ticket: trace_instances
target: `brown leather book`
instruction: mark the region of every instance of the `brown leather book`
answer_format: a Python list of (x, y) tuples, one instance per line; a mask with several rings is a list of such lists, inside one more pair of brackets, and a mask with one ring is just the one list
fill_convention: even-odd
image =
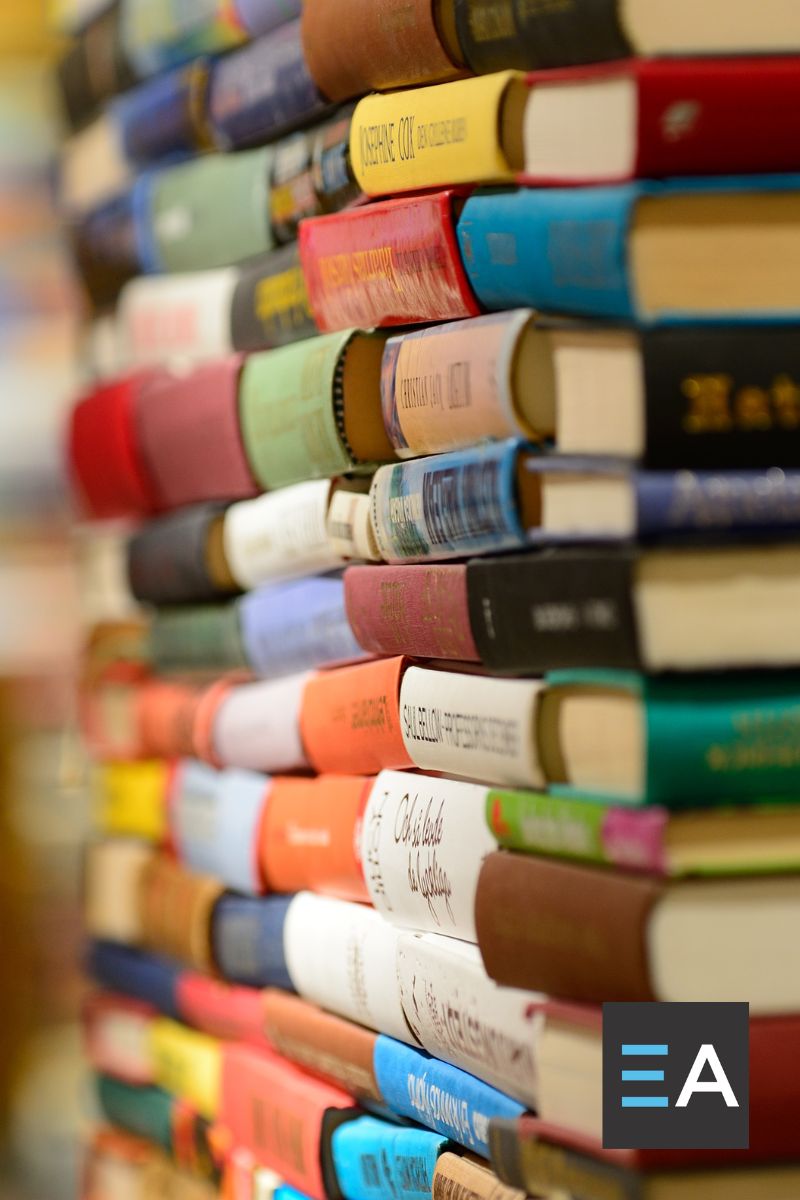
[(339, 102), (376, 90), (380, 91), (449, 80), (464, 74), (444, 46), (451, 23), (440, 18), (440, 11), (450, 7), (445, 0), (333, 0), (304, 0), (302, 21), (303, 44), (307, 65), (317, 86), (330, 101)]
[(212, 973), (214, 968), (210, 938), (211, 912), (224, 891), (224, 885), (210, 877), (191, 874), (165, 856), (157, 856), (149, 860), (142, 873), (140, 893), (140, 913), (144, 949), (174, 958), (201, 971)]

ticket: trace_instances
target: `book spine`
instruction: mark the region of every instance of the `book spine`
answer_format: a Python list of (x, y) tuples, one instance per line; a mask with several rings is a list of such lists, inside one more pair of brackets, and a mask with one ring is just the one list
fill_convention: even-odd
[(345, 609), (343, 581), (336, 578), (312, 577), (285, 584), (267, 585), (243, 597), (238, 603), (243, 642), (248, 663), (260, 677), (277, 678), (365, 657), (349, 626)]
[(371, 908), (319, 896), (306, 892), (298, 895), (291, 903), (285, 924), (284, 939), (286, 961), (293, 988), (305, 999), (346, 1019), (404, 1041), (413, 1040), (403, 1013), (396, 970), (398, 931)]
[(324, 776), (311, 779), (273, 779), (258, 842), (258, 856), (261, 870), (270, 890), (281, 893), (292, 893), (308, 889), (318, 893), (358, 902), (369, 902), (359, 851), (359, 833), (371, 781), (362, 777), (338, 776)]
[(76, 130), (90, 120), (103, 103), (134, 85), (135, 75), (123, 51), (121, 35), (121, 3), (115, 2), (108, 6), (82, 30), (59, 64), (58, 79), (67, 118), (72, 129)]
[(261, 995), (256, 989), (232, 986), (200, 974), (186, 971), (182, 973), (177, 984), (177, 1004), (182, 1020), (202, 1032), (224, 1041), (233, 1041), (264, 1046), (266, 1041), (263, 1026)]
[(397, 963), (403, 1009), (411, 1030), (426, 1052), (483, 1080), (531, 1108), (538, 1107), (538, 1045), (542, 1026), (541, 997), (530, 992), (498, 987), (487, 977), (477, 947), (453, 944), (453, 940), (439, 935), (405, 935), (399, 941)]
[(710, 327), (700, 336), (696, 330), (679, 328), (646, 330), (640, 337), (645, 389), (646, 441), (643, 465), (653, 470), (800, 467), (800, 355), (795, 329), (779, 327), (749, 328)]
[(144, 3), (122, 4), (122, 43), (126, 56), (140, 77), (154, 75), (191, 60), (201, 54), (223, 51), (242, 42), (245, 36), (233, 5), (215, 0), (188, 11), (181, 7)]
[(92, 843), (87, 848), (84, 861), (83, 882), (83, 909), (84, 923), (89, 934), (94, 938), (134, 945), (142, 942), (143, 924), (140, 903), (140, 895), (147, 867), (153, 856), (153, 850), (144, 844), (128, 840), (116, 839)]
[(127, 571), (130, 588), (135, 598), (145, 603), (164, 604), (213, 600), (230, 593), (232, 588), (221, 586), (214, 574), (209, 552), (213, 530), (225, 511), (223, 503), (212, 503), (187, 509), (147, 525), (129, 541), (127, 551)]
[(212, 720), (210, 738), (210, 754), (218, 765), (275, 773), (305, 769), (309, 764), (300, 734), (300, 714), (302, 699), (310, 677), (303, 674), (283, 679), (233, 687), (223, 698)]
[(651, 807), (641, 811), (562, 796), (531, 792), (491, 791), (487, 801), (487, 818), (491, 832), (502, 848), (598, 863), (660, 875), (668, 874), (667, 839), (669, 815), (666, 809)]
[(471, 783), (385, 771), (378, 776), (368, 800), (361, 833), (361, 855), (368, 890), (375, 909), (394, 925), (422, 931), (442, 932), (467, 941), (476, 941), (473, 904), (482, 860), (496, 845), (485, 824), (486, 789)]
[(140, 750), (142, 757), (162, 758), (170, 760), (183, 757), (192, 757), (195, 753), (194, 736), (200, 710), (204, 702), (205, 692), (201, 686), (187, 683), (153, 678), (145, 683), (138, 689), (136, 697), (136, 718), (140, 741)]
[(208, 118), (215, 142), (221, 150), (240, 149), (273, 141), (301, 124), (323, 116), (328, 106), (315, 85), (305, 61), (300, 33), (300, 21), (294, 20), (236, 52), (218, 60), (212, 68), (208, 102)]
[(259, 37), (300, 16), (302, 8), (302, 0), (236, 0), (236, 10), (240, 21), (251, 38)]
[(235, 578), (243, 589), (252, 589), (267, 582), (278, 583), (305, 576), (323, 574), (343, 565), (343, 559), (332, 551), (327, 530), (327, 518), (331, 487), (326, 479), (295, 485), (231, 507), (227, 512), (224, 525), (225, 556)]
[[(438, 1160), (434, 1174), (432, 1194), (434, 1200), (523, 1200), (525, 1192), (503, 1185), (494, 1172), (465, 1157), (446, 1152)], [(491, 1121), (490, 1126), (490, 1135), (496, 1124), (502, 1124), (502, 1121)]]
[(272, 148), (266, 147), (236, 155), (209, 154), (162, 171), (153, 178), (150, 217), (158, 271), (175, 273), (224, 267), (269, 251), (274, 244), (268, 217), (270, 180), (273, 158)]
[(164, 855), (152, 859), (145, 865), (139, 889), (139, 903), (143, 948), (178, 960), (201, 971), (210, 972), (214, 969), (210, 932), (213, 913), (224, 891), (224, 885), (213, 877), (192, 874)]
[(326, 1110), (351, 1110), (352, 1100), (341, 1090), (303, 1075), (298, 1069), (269, 1052), (230, 1045), (225, 1048), (222, 1076), (221, 1118), (234, 1143), (250, 1152), (260, 1164), (277, 1172), (289, 1185), (299, 1189), (312, 1200), (327, 1200), (321, 1157), (322, 1127)]
[(365, 651), (380, 656), (406, 654), (412, 657), (443, 659), (469, 662), (479, 660), (469, 620), (466, 567), (462, 564), (426, 565), (416, 566), (352, 566), (344, 574), (345, 601), (349, 623), (357, 640)]
[[(475, 912), (478, 942), (487, 973), (498, 983), (510, 987), (521, 987), (582, 1002), (651, 1002), (656, 1000), (650, 975), (648, 928), (651, 911), (661, 895), (661, 883), (652, 879), (503, 852), (491, 853), (484, 863), (477, 889)], [(518, 918), (520, 911), (536, 911), (537, 922), (521, 923)]]
[(363, 1117), (339, 1127), (333, 1134), (332, 1143), (333, 1163), (341, 1190), (349, 1200), (383, 1200), (387, 1192), (400, 1200), (431, 1200), (434, 1170), (439, 1156), (448, 1146), (448, 1139), (426, 1130), (399, 1129), (387, 1122), (370, 1117)]
[[(88, 213), (67, 231), (78, 271), (95, 309), (102, 309), (115, 303), (122, 288), (146, 266), (144, 250), (139, 235), (134, 190), (117, 197)], [(98, 377), (110, 377), (107, 373)]]
[(154, 616), (150, 635), (152, 660), (157, 671), (164, 674), (198, 670), (221, 672), (243, 668), (248, 665), (246, 653), (242, 640), (238, 610), (235, 604), (197, 606), (173, 611), (166, 608), (158, 610)]
[(458, 236), (468, 280), (482, 306), (492, 312), (526, 306), (552, 312), (629, 320), (636, 315), (630, 280), (627, 247), (629, 218), (638, 196), (636, 184), (613, 187), (566, 189), (522, 189), (475, 193), (467, 200), (458, 224)]
[(542, 685), (537, 681), (498, 679), (426, 669), (412, 666), (404, 673), (400, 695), (400, 711), (404, 743), (416, 766), (422, 769), (508, 785), (542, 786), (544, 782), (539, 763), (535, 735), (539, 698)]
[(387, 342), (381, 384), (384, 421), (394, 448), (401, 458), (445, 452), (472, 445), (485, 439), (504, 439), (528, 433), (515, 412), (514, 364), (522, 335), (532, 321), (529, 309), (433, 327), (398, 336)]
[(287, 969), (287, 962), (284, 951), (284, 930), (291, 899), (286, 897), (253, 898), (225, 895), (214, 909), (211, 931), (215, 963), (225, 979), (230, 982), (251, 987), (279, 987), (294, 991)]
[(202, 110), (209, 71), (208, 60), (199, 59), (185, 68), (180, 68), (148, 81), (118, 99), (113, 110), (120, 123), (126, 155), (134, 164), (142, 165), (172, 156), (195, 154), (202, 146), (202, 129), (197, 116)]
[[(531, 1194), (563, 1191), (571, 1195), (603, 1196), (604, 1200), (646, 1200), (648, 1185), (645, 1176), (551, 1142), (527, 1137), (521, 1140), (514, 1126), (506, 1122), (493, 1122), (490, 1128), (490, 1141), (492, 1164), (500, 1177), (518, 1185)], [(509, 1154), (503, 1143), (518, 1142), (514, 1156), (518, 1165), (516, 1169), (508, 1170)]]
[(96, 823), (106, 836), (133, 837), (158, 845), (163, 842), (167, 831), (166, 815), (168, 790), (172, 775), (171, 767), (165, 762), (156, 760), (147, 762), (107, 763), (98, 768), (95, 782), (96, 804)]
[(390, 1109), (398, 1115), (409, 1118), (478, 1154), (488, 1156), (489, 1121), (496, 1117), (512, 1118), (522, 1114), (524, 1107), (483, 1082), (454, 1067), (430, 1057), (422, 1051), (380, 1036), (375, 1049), (375, 1071), (381, 1091)]
[[(347, 444), (337, 411), (337, 399), (341, 399), (340, 367), (346, 348), (353, 336), (352, 331), (321, 337), (249, 357), (243, 370), (240, 406), (242, 435), (250, 463), (258, 481), (266, 491), (313, 479), (328, 478), (353, 470), (355, 463)], [(379, 385), (376, 377), (375, 394)]]
[(492, 671), (529, 674), (559, 667), (599, 666), (623, 669), (639, 668), (638, 624), (634, 609), (636, 556), (626, 551), (610, 552), (587, 550), (544, 551), (524, 558), (505, 558), (487, 562), (476, 560), (467, 566), (467, 589), (472, 629), (481, 661)]
[(252, 352), (272, 349), (312, 337), (318, 332), (311, 311), (305, 282), (296, 244), (271, 251), (268, 255), (240, 268), (232, 303), (231, 328), (232, 342), (237, 351)]
[(178, 1018), (180, 1014), (177, 996), (181, 972), (179, 967), (171, 962), (140, 953), (128, 947), (96, 940), (90, 945), (87, 960), (87, 972), (94, 981), (111, 990), (151, 1005), (163, 1015)]
[(454, 194), (446, 191), (425, 196), (391, 200), (339, 214), (324, 216), (303, 222), (298, 242), (312, 310), (319, 328), (326, 331), (440, 321), (477, 315), (480, 311), (467, 282), (455, 235)]
[(338, 485), (334, 485), (326, 520), (328, 541), (333, 551), (343, 559), (371, 562), (375, 562), (380, 558), (371, 523), (369, 494), (355, 489), (360, 482), (369, 485), (369, 479), (340, 481)]
[(150, 1042), (156, 1083), (167, 1092), (192, 1104), (198, 1112), (209, 1120), (214, 1120), (219, 1113), (222, 1060), (222, 1046), (218, 1041), (165, 1018), (158, 1018), (151, 1029)]
[(684, 535), (742, 534), (748, 532), (796, 532), (800, 523), (800, 474), (773, 467), (761, 472), (743, 471), (719, 473), (685, 471), (640, 473), (634, 476), (639, 537), (654, 539)]
[(172, 1118), (175, 1101), (165, 1093), (154, 1087), (141, 1087), (101, 1074), (96, 1080), (96, 1094), (102, 1114), (110, 1124), (156, 1145), (169, 1155), (173, 1148)]
[(138, 1085), (152, 1084), (153, 1079), (149, 1048), (149, 1033), (155, 1014), (151, 1007), (130, 999), (92, 994), (84, 1006), (82, 1020), (86, 1054), (94, 1071), (105, 1073), (129, 1084)]
[(342, 1088), (357, 1098), (381, 1105), (382, 1100), (374, 1074), (373, 1061), (377, 1034), (284, 992), (269, 988), (260, 995), (265, 1033), (275, 1051), (317, 1077)]
[(229, 355), (233, 349), (231, 333), (231, 306), (238, 275), (233, 267), (221, 270), (158, 278), (137, 278), (126, 286), (121, 295), (117, 319), (122, 360), (132, 369), (161, 366), (165, 363), (192, 364)]
[(312, 140), (312, 175), (316, 196), (323, 213), (339, 212), (361, 198), (361, 192), (354, 178), (350, 158), (350, 129), (354, 108), (350, 105), (339, 111), (336, 117), (328, 121), (314, 132)]
[(131, 378), (103, 386), (80, 399), (72, 411), (68, 436), (68, 460), (72, 487), (80, 506), (87, 515), (98, 519), (150, 515), (157, 506), (154, 486), (140, 448), (134, 416), (141, 381)]
[(315, 193), (312, 171), (312, 140), (310, 132), (296, 132), (275, 145), (270, 185), (269, 202), (270, 223), (276, 242), (283, 245), (295, 242), (301, 220), (319, 215), (323, 211)]
[(510, 67), (525, 70), (582, 64), (627, 57), (632, 51), (620, 21), (618, 0), (582, 0), (568, 5), (541, 8), (515, 0), (455, 0), (456, 23), (462, 52), (467, 63), (476, 72), (485, 73)]
[(442, 42), (431, 3), (426, 0), (385, 0), (379, 10), (368, 0), (352, 0), (345, 6), (334, 0), (309, 0), (303, 7), (303, 42), (310, 70), (322, 92), (332, 101), (337, 103), (375, 90), (382, 91), (454, 78), (458, 73)]
[(300, 724), (303, 743), (310, 763), (318, 773), (374, 774), (386, 767), (401, 769), (414, 765), (403, 742), (399, 712), (400, 683), (405, 664), (403, 659), (388, 659), (342, 668), (334, 672), (320, 672), (311, 678), (303, 696)]
[(516, 465), (522, 443), (511, 440), (380, 468), (373, 479), (371, 494), (373, 528), (382, 558), (390, 563), (417, 562), (463, 557), (520, 548), (527, 541), (516, 503)]
[(189, 870), (215, 876), (228, 887), (247, 894), (258, 894), (265, 890), (254, 852), (267, 800), (267, 784), (263, 776), (241, 771), (217, 772), (201, 763), (188, 761), (180, 764), (176, 772), (171, 801), (171, 821), (173, 841), (179, 858)]
[(417, 88), (389, 95), (374, 94), (360, 101), (353, 116), (350, 141), (351, 162), (355, 178), (366, 195), (378, 196), (435, 187), (482, 182), (511, 182), (515, 168), (506, 155), (499, 135), (503, 111), (512, 87), (523, 85), (512, 72), (505, 71), (481, 78), (457, 81), (434, 88)]

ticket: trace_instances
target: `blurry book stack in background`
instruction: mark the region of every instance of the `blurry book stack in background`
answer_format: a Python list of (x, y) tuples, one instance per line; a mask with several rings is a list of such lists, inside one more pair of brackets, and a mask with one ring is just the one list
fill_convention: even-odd
[[(206, 0), (126, 0), (91, 11), (58, 72), (72, 131), (61, 155), (61, 200), (87, 296), (83, 389), (67, 435), (89, 628), (80, 691), (82, 733), (96, 764), (96, 831), (84, 867), (89, 974), (96, 985), (84, 1017), (100, 1115), (85, 1158), (84, 1196), (310, 1197), (315, 1200), (664, 1197), (790, 1197), (800, 1190), (800, 1085), (785, 1065), (800, 1053), (800, 961), (790, 950), (800, 914), (800, 350), (800, 161), (793, 113), (800, 99), (800, 18), (786, 2), (524, 4), (499, 0)], [(750, 1150), (619, 1152), (601, 1148), (601, 1003), (624, 1001), (749, 1000), (751, 1015)]]

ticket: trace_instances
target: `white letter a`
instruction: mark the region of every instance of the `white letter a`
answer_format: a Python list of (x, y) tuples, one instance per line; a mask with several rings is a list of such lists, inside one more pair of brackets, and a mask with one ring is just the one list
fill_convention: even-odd
[[(675, 1106), (686, 1107), (693, 1094), (699, 1092), (705, 1093), (718, 1092), (722, 1094), (728, 1107), (740, 1107), (713, 1045), (704, 1043), (700, 1049)], [(714, 1076), (714, 1081), (701, 1082), (699, 1077), (706, 1065), (710, 1066)]]

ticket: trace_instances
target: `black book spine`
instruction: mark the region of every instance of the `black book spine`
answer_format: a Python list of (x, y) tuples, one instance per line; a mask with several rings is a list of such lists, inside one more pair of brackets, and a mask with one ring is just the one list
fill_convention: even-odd
[(236, 351), (251, 352), (275, 348), (314, 336), (318, 331), (311, 312), (297, 245), (289, 245), (256, 260), (241, 270), (232, 305), (232, 341)]
[(681, 328), (644, 331), (641, 340), (645, 389), (646, 446), (644, 465), (652, 469), (735, 469), (739, 468), (800, 467), (800, 326), (730, 326), (703, 329)]
[(229, 590), (217, 586), (209, 570), (209, 541), (214, 523), (223, 515), (225, 505), (212, 503), (177, 512), (151, 522), (128, 542), (128, 574), (131, 591), (139, 601), (159, 605), (211, 601), (230, 594)]
[(124, 53), (121, 30), (121, 6), (119, 0), (85, 27), (61, 60), (57, 73), (64, 111), (70, 128), (76, 130), (89, 122), (98, 112), (103, 103), (134, 85), (136, 77)]
[(472, 632), (483, 663), (493, 671), (506, 674), (533, 674), (550, 670), (593, 667), (639, 671), (641, 663), (633, 599), (636, 552), (623, 548), (606, 549), (543, 550), (542, 552), (470, 561), (467, 570), (467, 591)]
[(463, 57), (472, 70), (482, 74), (505, 69), (531, 70), (612, 60), (630, 56), (632, 50), (620, 23), (617, 0), (459, 0), (455, 0), (456, 26)]
[(568, 1195), (575, 1200), (645, 1200), (646, 1182), (635, 1172), (569, 1148), (539, 1139), (526, 1133), (521, 1138), (514, 1121), (490, 1121), (489, 1141), (492, 1167), (501, 1181), (524, 1191), (529, 1195), (549, 1195), (553, 1193)]

